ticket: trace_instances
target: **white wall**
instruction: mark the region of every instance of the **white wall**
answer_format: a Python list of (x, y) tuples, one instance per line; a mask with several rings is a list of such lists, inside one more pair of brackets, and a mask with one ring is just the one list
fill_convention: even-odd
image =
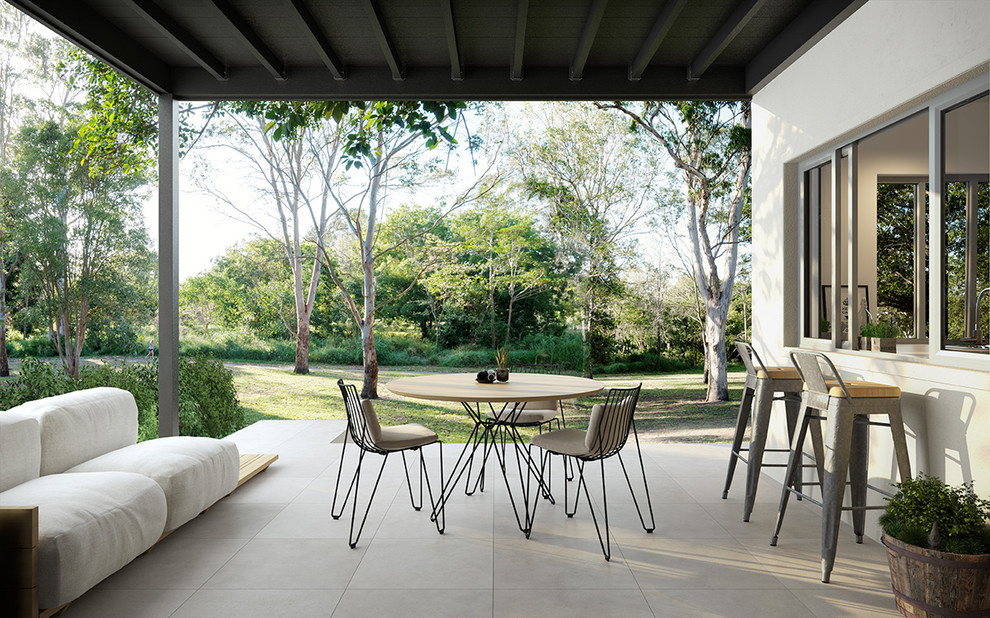
[[(842, 144), (872, 127), (879, 128), (920, 103), (958, 85), (978, 79), (990, 86), (990, 35), (990, 2), (983, 0), (871, 0), (755, 95), (753, 101), (753, 333), (758, 351), (778, 364), (787, 363), (787, 347), (801, 345), (798, 163)], [(973, 354), (947, 362), (926, 357), (831, 350), (829, 355), (846, 377), (898, 384), (904, 393), (902, 397), (914, 471), (921, 470), (940, 475), (951, 483), (975, 479), (977, 492), (990, 497), (990, 357)], [(891, 478), (894, 469), (888, 437), (873, 429), (870, 475), (875, 483)], [(775, 425), (771, 438), (777, 447), (785, 444), (782, 421)], [(875, 524), (867, 532), (876, 537)]]

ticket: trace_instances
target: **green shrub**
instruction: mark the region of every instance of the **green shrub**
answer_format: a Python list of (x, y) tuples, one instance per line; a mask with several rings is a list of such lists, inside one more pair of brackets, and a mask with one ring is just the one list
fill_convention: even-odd
[[(82, 389), (106, 386), (120, 388), (131, 392), (138, 407), (139, 441), (155, 438), (158, 434), (158, 363), (128, 363), (85, 366), (81, 369), (79, 379), (73, 379), (65, 374), (61, 364), (25, 358), (16, 377), (0, 384), (0, 410), (6, 410), (26, 402)], [(180, 435), (223, 437), (245, 426), (243, 412), (238, 403), (232, 375), (219, 360), (185, 357), (180, 360), (178, 401)]]
[(900, 337), (900, 331), (897, 325), (892, 321), (881, 321), (879, 322), (871, 322), (862, 326), (860, 330), (860, 336), (869, 338), (895, 338)]
[(888, 500), (888, 507), (879, 519), (885, 533), (907, 544), (953, 553), (970, 554), (990, 553), (990, 528), (987, 523), (990, 518), (990, 501), (981, 499), (974, 493), (972, 483), (965, 483), (958, 487), (950, 487), (938, 478), (921, 473), (916, 477), (895, 485), (898, 489), (897, 494)]
[(231, 372), (219, 360), (202, 357), (182, 358), (179, 368), (179, 406), (180, 434), (185, 435), (207, 436), (217, 438), (224, 437), (244, 426), (244, 416), (236, 395)]

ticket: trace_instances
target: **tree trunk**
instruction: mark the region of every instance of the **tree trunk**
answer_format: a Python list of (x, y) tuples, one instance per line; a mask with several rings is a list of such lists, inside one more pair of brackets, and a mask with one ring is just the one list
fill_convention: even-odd
[(725, 343), (725, 317), (720, 310), (716, 309), (706, 312), (706, 362), (708, 373), (708, 384), (706, 402), (728, 401), (727, 372), (727, 363)]
[(379, 368), (374, 339), (374, 334), (371, 321), (368, 319), (362, 327), (362, 347), (364, 371), (363, 387), (360, 396), (364, 399), (378, 399), (377, 386)]
[(310, 342), (311, 336), (308, 315), (303, 319), (297, 319), (297, 337), (295, 359), (294, 373), (299, 374), (309, 374), (309, 358)]

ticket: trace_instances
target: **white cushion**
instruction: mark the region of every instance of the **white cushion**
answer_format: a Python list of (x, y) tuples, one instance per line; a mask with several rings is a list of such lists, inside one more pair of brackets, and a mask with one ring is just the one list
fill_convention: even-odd
[(123, 471), (87, 474), (60, 474), (45, 476), (25, 482), (0, 494), (0, 506), (39, 506), (39, 538), (38, 592), (40, 608), (52, 608), (70, 602), (119, 569), (156, 543), (165, 529), (166, 511), (165, 496), (158, 484), (144, 476)]
[(239, 474), (239, 454), (236, 444), (230, 441), (199, 437), (166, 437), (143, 442), (116, 450), (71, 468), (70, 473), (117, 471), (137, 473), (153, 479), (163, 490), (167, 501), (168, 515), (164, 530), (172, 530), (189, 521), (236, 488)]
[(36, 417), (41, 425), (41, 475), (61, 473), (81, 463), (109, 452), (136, 443), (138, 430), (138, 411), (133, 396), (127, 390), (105, 387), (101, 387), (73, 392), (29, 402), (11, 410)]
[(551, 452), (571, 456), (587, 456), (591, 454), (585, 442), (586, 431), (570, 428), (566, 428), (537, 435), (530, 440), (532, 444)]
[(41, 439), (40, 426), (37, 420), (25, 414), (12, 411), (0, 412), (0, 492), (40, 476), (41, 454)]

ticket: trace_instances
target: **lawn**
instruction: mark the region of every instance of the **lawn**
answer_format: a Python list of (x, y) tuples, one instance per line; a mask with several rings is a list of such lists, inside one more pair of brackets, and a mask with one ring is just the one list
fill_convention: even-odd
[[(610, 376), (598, 378), (609, 386), (625, 387), (643, 383), (636, 419), (641, 439), (686, 442), (730, 442), (745, 374), (737, 371), (729, 375), (730, 402), (708, 403), (703, 401), (706, 389), (700, 373)], [(344, 409), (336, 381), (341, 378), (360, 387), (363, 371), (358, 367), (313, 367), (309, 375), (295, 375), (289, 365), (228, 363), (227, 367), (233, 372), (236, 389), (248, 423), (263, 419), (344, 419)], [(405, 376), (422, 375), (429, 372), (416, 368), (407, 370), (382, 369), (379, 378), (379, 400), (375, 405), (381, 422), (386, 425), (414, 422), (423, 424), (438, 432), (446, 442), (464, 442), (474, 425), (458, 403), (426, 402), (392, 395), (385, 387), (389, 381)], [(568, 426), (585, 428), (591, 407), (603, 398), (596, 396), (564, 403)]]

